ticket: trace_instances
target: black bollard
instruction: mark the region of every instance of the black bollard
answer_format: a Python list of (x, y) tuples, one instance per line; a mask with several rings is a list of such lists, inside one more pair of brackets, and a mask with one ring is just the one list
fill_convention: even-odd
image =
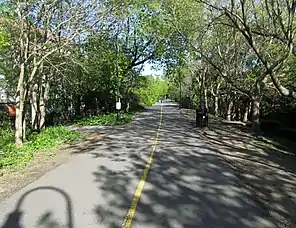
[(201, 112), (197, 109), (196, 110), (196, 127), (197, 127), (201, 128), (202, 126), (202, 116)]

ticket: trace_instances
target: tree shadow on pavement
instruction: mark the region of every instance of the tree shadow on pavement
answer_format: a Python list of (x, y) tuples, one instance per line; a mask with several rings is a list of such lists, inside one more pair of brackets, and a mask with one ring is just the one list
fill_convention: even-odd
[[(279, 227), (286, 222), (281, 218), (285, 218), (294, 213), (289, 213), (285, 203), (289, 197), (292, 209), (294, 197), (295, 173), (278, 160), (272, 160), (270, 154), (263, 149), (259, 153), (256, 149), (257, 145), (245, 133), (222, 125), (211, 128), (203, 134), (197, 130), (189, 121), (181, 117), (175, 105), (164, 103), (162, 125), (154, 157), (142, 195), (133, 220), (132, 227), (138, 228), (201, 227), (238, 227), (242, 228), (265, 227), (271, 228)], [(144, 112), (137, 116), (134, 121), (123, 126), (80, 128), (90, 134), (82, 144), (68, 145), (78, 157), (77, 161), (81, 164), (80, 157), (85, 165), (90, 165), (89, 160), (94, 161), (86, 172), (92, 171), (93, 181), (95, 185), (94, 192), (102, 197), (86, 196), (82, 200), (90, 199), (92, 212), (98, 227), (112, 228), (121, 227), (130, 206), (140, 179), (149, 159), (159, 124), (160, 111), (159, 106), (154, 106), (148, 111)], [(2, 228), (23, 228), (20, 222), (23, 212), (20, 206), (23, 199), (30, 193), (25, 193), (13, 212), (8, 217)], [(55, 211), (47, 211), (38, 218), (37, 227), (54, 228), (63, 226), (54, 217)], [(66, 227), (74, 228), (72, 217), (72, 205), (68, 195), (60, 190), (49, 187), (42, 187), (29, 191), (34, 192), (41, 189), (59, 191), (67, 201)], [(267, 196), (274, 207), (273, 212), (260, 201)], [(275, 187), (277, 196), (270, 191), (270, 187)], [(81, 218), (86, 225), (85, 217), (83, 213)], [(82, 207), (81, 212), (91, 209)], [(247, 145), (243, 150), (242, 145)]]
[[(243, 188), (233, 170), (223, 163), (214, 149), (209, 148), (208, 144), (201, 135), (196, 132), (193, 126), (181, 117), (175, 106), (164, 104), (163, 124), (154, 158), (133, 222), (132, 227), (157, 227), (161, 228), (170, 227), (239, 227), (243, 228), (260, 227), (276, 227), (274, 219), (266, 213), (264, 209), (257, 205), (251, 192)], [(105, 202), (97, 202), (94, 211), (97, 217), (97, 222), (103, 227), (121, 227), (131, 203), (139, 180), (142, 175), (149, 157), (159, 121), (159, 111), (153, 113), (145, 112), (128, 125), (104, 130), (104, 137), (98, 142), (89, 142), (93, 147), (92, 143), (98, 143), (93, 150), (91, 146), (86, 150), (76, 147), (76, 153), (87, 153), (95, 159), (100, 158), (108, 159), (108, 164), (99, 166), (93, 173), (94, 180), (97, 184), (98, 192), (103, 195)], [(118, 158), (124, 160), (128, 165), (120, 168), (116, 166)], [(103, 155), (98, 151), (109, 151)]]
[(222, 158), (228, 162), (241, 178), (245, 180), (246, 187), (256, 194), (257, 200), (266, 207), (270, 215), (276, 220), (280, 227), (296, 227), (296, 221), (294, 217), (296, 211), (296, 159), (295, 154), (281, 149), (270, 144), (262, 143), (262, 139), (252, 136), (248, 130), (244, 127), (232, 126), (215, 122), (212, 122), (209, 129), (204, 131), (205, 140), (208, 140), (208, 148), (218, 153)]
[(22, 221), (24, 217), (28, 217), (28, 212), (22, 210), (22, 206), (25, 202), (26, 198), (30, 195), (42, 191), (46, 194), (46, 191), (52, 191), (57, 193), (62, 196), (65, 201), (66, 205), (65, 212), (65, 221), (64, 225), (62, 224), (54, 218), (54, 211), (45, 211), (39, 218), (31, 227), (55, 228), (61, 227), (70, 228), (74, 228), (73, 219), (73, 214), (72, 203), (70, 198), (68, 194), (64, 191), (60, 189), (54, 187), (48, 186), (44, 186), (42, 187), (38, 187), (30, 190), (24, 193), (19, 199), (16, 204), (15, 210), (10, 213), (7, 217), (4, 223), (0, 228), (23, 228), (23, 221)]
[[(86, 139), (81, 143), (70, 145), (69, 147), (73, 152), (73, 154), (87, 154), (91, 155), (95, 158), (107, 158), (112, 160), (121, 159), (125, 161), (125, 155), (132, 154), (144, 153), (149, 154), (149, 148), (152, 146), (154, 138), (156, 134), (159, 122), (159, 107), (152, 107), (134, 118), (133, 122), (123, 125), (113, 126), (95, 127), (97, 126), (89, 127), (83, 127), (76, 129), (87, 134)], [(123, 148), (125, 149), (124, 153), (117, 151)]]

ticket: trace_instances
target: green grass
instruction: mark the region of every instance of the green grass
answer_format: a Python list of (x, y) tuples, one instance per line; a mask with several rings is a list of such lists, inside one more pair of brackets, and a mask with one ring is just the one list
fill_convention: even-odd
[[(45, 150), (49, 150), (58, 146), (62, 144), (74, 141), (78, 139), (81, 135), (77, 132), (69, 131), (65, 127), (61, 126), (53, 127), (49, 127), (43, 130), (39, 133), (29, 132), (27, 135), (27, 140), (22, 147), (17, 147), (14, 143), (14, 133), (10, 125), (6, 124), (0, 126), (0, 169), (5, 168), (21, 168), (25, 166), (38, 151)], [(111, 114), (98, 116), (87, 117), (74, 121), (74, 124), (81, 125), (121, 125), (129, 122), (133, 119), (133, 114), (129, 113), (121, 113), (121, 120), (119, 121), (116, 120), (116, 114), (112, 113)]]
[(116, 115), (115, 113), (111, 113), (111, 114), (88, 117), (85, 117), (81, 119), (74, 121), (74, 125), (75, 124), (82, 126), (87, 125), (87, 126), (104, 125), (122, 125), (126, 123), (131, 122), (133, 117), (133, 114), (129, 113), (121, 113), (121, 120), (117, 121), (116, 119)]
[(0, 168), (17, 168), (24, 167), (28, 163), (35, 153), (38, 153), (38, 151), (54, 148), (64, 143), (73, 142), (71, 141), (77, 140), (80, 136), (79, 132), (68, 131), (65, 127), (61, 126), (55, 127), (50, 127), (43, 130), (38, 134), (34, 133), (29, 134), (27, 140), (22, 147), (17, 147), (14, 143), (13, 131), (8, 129), (4, 130), (0, 130), (1, 136), (3, 135), (4, 137), (0, 139)]

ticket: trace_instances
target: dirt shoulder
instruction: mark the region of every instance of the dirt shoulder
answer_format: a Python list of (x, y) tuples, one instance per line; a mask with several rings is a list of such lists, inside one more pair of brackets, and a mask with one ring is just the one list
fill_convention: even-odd
[(1, 186), (0, 191), (0, 202), (3, 201), (17, 191), (29, 184), (38, 179), (44, 175), (48, 172), (62, 164), (66, 163), (70, 159), (72, 154), (70, 149), (65, 149), (68, 147), (65, 145), (57, 148), (38, 152), (33, 157), (30, 161), (27, 166), (21, 169), (1, 169), (0, 186)]
[(24, 187), (38, 179), (44, 175), (48, 172), (65, 163), (68, 162), (75, 153), (78, 148), (84, 148), (88, 142), (95, 139), (98, 140), (100, 139), (101, 135), (100, 133), (91, 133), (83, 132), (83, 139), (69, 145), (62, 145), (56, 148), (48, 150), (40, 151), (36, 153), (27, 165), (27, 166), (21, 169), (0, 169), (0, 203), (6, 199), (19, 190)]
[[(253, 194), (254, 199), (261, 207), (265, 209), (278, 225), (278, 227), (296, 227), (296, 220), (294, 215), (296, 214), (296, 160), (295, 153), (292, 153), (291, 150), (280, 146), (275, 142), (263, 137), (258, 138), (252, 135), (249, 129), (245, 126), (235, 123), (226, 123), (219, 120), (210, 120), (208, 129), (199, 130), (207, 142), (208, 148), (216, 152), (223, 162), (232, 168), (238, 176), (245, 188), (249, 189)], [(189, 122), (194, 120), (194, 113), (181, 109), (181, 113)]]

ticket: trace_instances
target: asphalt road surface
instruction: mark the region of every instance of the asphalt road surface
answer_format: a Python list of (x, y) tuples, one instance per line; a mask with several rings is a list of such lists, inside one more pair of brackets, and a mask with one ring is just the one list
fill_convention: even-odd
[[(88, 131), (99, 131), (104, 134), (102, 138), (94, 139), (84, 148), (76, 148), (73, 158), (67, 163), (55, 169), (15, 194), (0, 204), (0, 228), (30, 228), (34, 227), (47, 228), (98, 228), (130, 227), (145, 228), (155, 227), (164, 228), (203, 228), (220, 227), (233, 228), (276, 227), (271, 219), (266, 214), (264, 210), (251, 200), (251, 193), (243, 188), (234, 174), (219, 158), (215, 152), (205, 148), (205, 143), (191, 124), (181, 117), (176, 105), (170, 102), (155, 105), (135, 118), (133, 122), (124, 126), (99, 128), (101, 127), (84, 128)], [(154, 152), (152, 161), (151, 152)]]

